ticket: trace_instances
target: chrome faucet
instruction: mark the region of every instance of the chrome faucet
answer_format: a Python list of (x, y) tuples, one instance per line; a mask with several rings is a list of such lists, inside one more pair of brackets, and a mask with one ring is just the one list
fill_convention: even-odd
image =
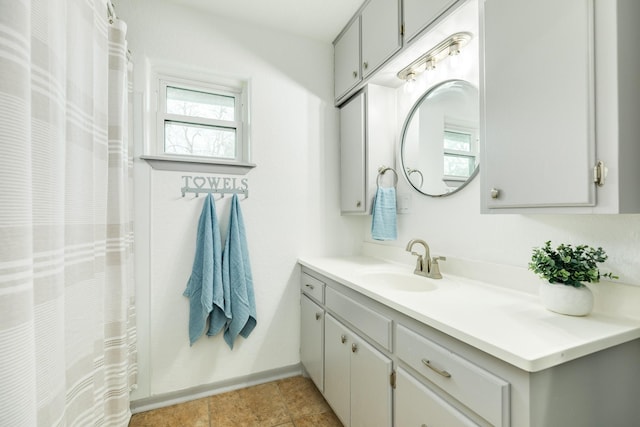
[[(439, 268), (438, 260), (446, 260), (446, 257), (438, 256), (431, 259), (429, 245), (423, 239), (412, 239), (407, 243), (406, 251), (417, 257), (416, 267), (414, 271), (414, 274), (420, 275), (431, 278), (438, 279), (442, 278)], [(419, 244), (423, 246), (425, 250), (424, 256), (412, 250), (412, 249), (415, 244)]]

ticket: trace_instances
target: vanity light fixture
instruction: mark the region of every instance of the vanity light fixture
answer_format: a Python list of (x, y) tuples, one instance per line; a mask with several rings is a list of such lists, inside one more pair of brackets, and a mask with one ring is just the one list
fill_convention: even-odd
[(471, 40), (473, 34), (466, 32), (460, 32), (452, 35), (444, 40), (397, 73), (397, 77), (402, 80), (409, 82), (414, 80), (417, 75), (428, 70), (432, 70), (436, 68), (436, 64), (444, 59), (448, 56), (454, 56), (459, 54), (461, 49)]

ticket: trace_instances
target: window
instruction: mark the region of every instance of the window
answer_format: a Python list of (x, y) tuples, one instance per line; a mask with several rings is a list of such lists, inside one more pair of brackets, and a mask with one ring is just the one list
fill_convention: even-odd
[[(248, 118), (248, 81), (199, 75), (194, 79), (192, 75), (181, 73), (169, 74), (155, 73), (153, 81), (157, 98), (151, 105), (157, 105), (155, 116), (155, 136), (148, 144), (150, 155), (143, 156), (154, 168), (178, 170), (183, 169), (195, 170), (185, 165), (175, 165), (176, 162), (195, 163), (206, 165), (239, 166), (243, 168), (250, 168), (256, 166), (249, 163)], [(173, 167), (158, 162), (174, 162)]]

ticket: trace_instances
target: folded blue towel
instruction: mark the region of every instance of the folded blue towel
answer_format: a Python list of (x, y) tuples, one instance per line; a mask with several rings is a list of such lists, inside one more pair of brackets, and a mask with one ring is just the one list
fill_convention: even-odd
[(232, 317), (224, 333), (224, 338), (231, 350), (238, 333), (246, 339), (257, 324), (255, 302), (252, 277), (247, 246), (245, 229), (237, 195), (234, 194), (231, 202), (230, 215), (227, 237), (223, 254), (223, 282), (229, 285)]
[(396, 192), (394, 187), (378, 187), (373, 203), (372, 216), (372, 226), (371, 228), (372, 238), (376, 240), (397, 240), (396, 203)]
[(196, 246), (196, 252), (190, 277), (183, 295), (189, 297), (190, 301), (189, 328), (189, 337), (191, 346), (202, 335), (205, 329), (207, 319), (215, 306), (215, 311), (224, 311), (224, 306), (220, 306), (220, 297), (222, 293), (221, 240), (213, 198), (210, 193), (205, 199), (203, 208), (198, 224)]

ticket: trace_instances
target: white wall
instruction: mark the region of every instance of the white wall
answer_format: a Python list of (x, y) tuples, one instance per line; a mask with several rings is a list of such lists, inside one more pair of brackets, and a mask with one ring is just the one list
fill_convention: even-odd
[[(250, 198), (241, 203), (247, 227), (258, 310), (258, 326), (247, 340), (240, 339), (233, 351), (229, 351), (221, 337), (203, 338), (190, 348), (187, 336), (188, 301), (182, 295), (193, 259), (196, 225), (203, 199), (180, 198), (180, 173), (153, 171), (144, 161), (136, 160), (136, 219), (140, 365), (140, 384), (133, 400), (287, 366), (298, 363), (299, 330), (298, 279), (295, 266), (297, 256), (304, 254), (357, 254), (362, 243), (389, 246), (402, 252), (409, 238), (424, 237), (436, 254), (526, 268), (532, 248), (548, 240), (604, 246), (611, 258), (606, 266), (620, 275), (620, 282), (640, 285), (640, 215), (480, 215), (479, 178), (458, 193), (446, 198), (431, 198), (412, 192), (402, 177), (399, 181), (399, 192), (412, 194), (412, 213), (399, 216), (399, 240), (392, 242), (373, 242), (370, 236), (370, 217), (339, 217), (337, 112), (333, 107), (332, 46), (214, 17), (152, 0), (135, 0), (116, 5), (121, 16), (128, 22), (130, 47), (136, 66), (136, 91), (144, 87), (144, 58), (168, 61), (219, 74), (231, 74), (252, 79), (252, 159), (258, 166), (248, 174)], [(436, 81), (419, 81), (418, 90), (409, 95), (398, 89), (398, 135), (406, 113), (421, 91)], [(227, 202), (217, 202), (219, 218), (226, 224)], [(469, 80), (477, 82), (477, 69), (462, 70)], [(433, 79), (451, 78), (442, 66)], [(444, 261), (441, 268), (446, 275), (447, 266)]]
[[(340, 218), (338, 203), (338, 116), (333, 104), (332, 45), (291, 36), (151, 0), (138, 0), (117, 5), (119, 15), (128, 23), (128, 38), (135, 65), (135, 92), (141, 92), (145, 86), (147, 60), (159, 61), (202, 71), (251, 79), (252, 161), (258, 166), (247, 174), (250, 197), (241, 202), (248, 238), (256, 297), (258, 325), (248, 339), (239, 338), (233, 350), (229, 350), (221, 336), (211, 338), (203, 337), (190, 348), (187, 335), (188, 299), (182, 296), (193, 262), (197, 223), (204, 198), (180, 197), (181, 176), (202, 174), (152, 170), (143, 160), (136, 159), (136, 224), (137, 288), (140, 383), (133, 400), (299, 364), (299, 293), (296, 260), (300, 254), (352, 253), (358, 251), (362, 239), (351, 218)], [(228, 198), (215, 202), (225, 235), (228, 212)], [(135, 144), (140, 155), (142, 144), (139, 137)]]

